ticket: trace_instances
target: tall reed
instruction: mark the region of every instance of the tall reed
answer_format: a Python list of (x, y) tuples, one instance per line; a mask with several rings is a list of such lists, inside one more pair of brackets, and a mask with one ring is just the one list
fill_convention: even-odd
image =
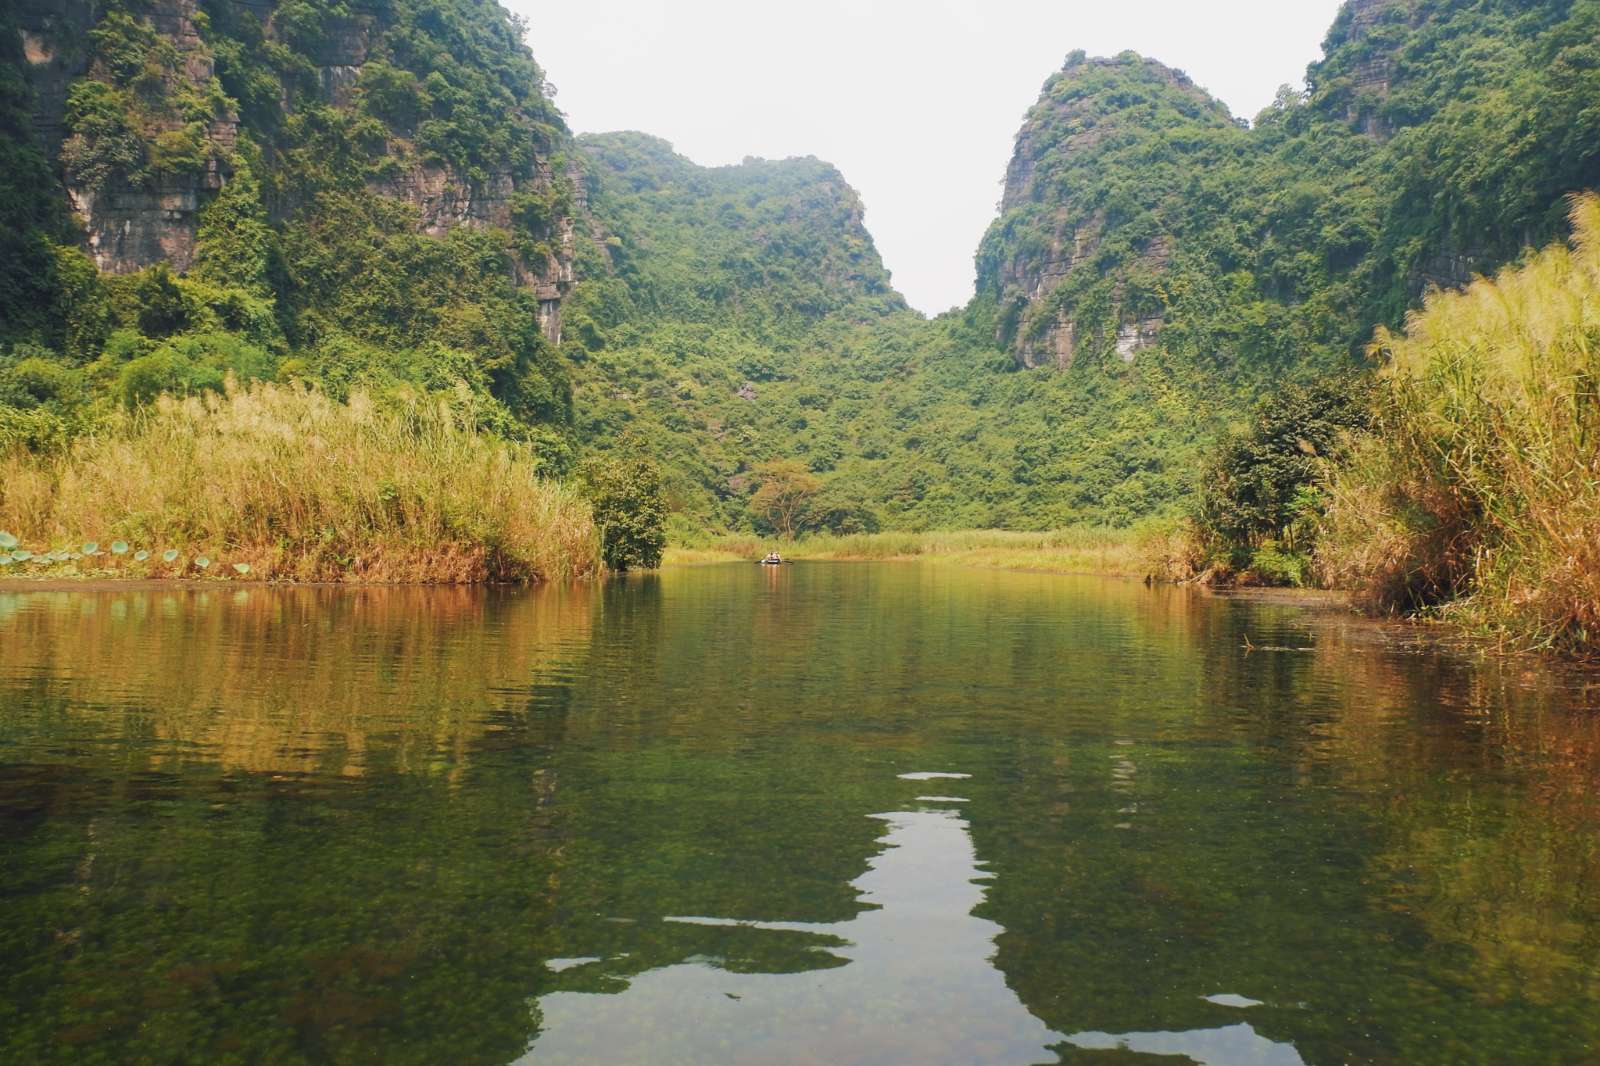
[[(418, 397), (382, 407), (360, 392), (343, 404), (303, 387), (260, 384), (187, 399), (162, 398), (148, 408), (119, 416), (55, 457), (7, 456), (0, 486), (0, 528), (44, 546), (117, 538), (153, 550), (149, 562), (114, 561), (130, 573), (170, 574), (200, 553), (248, 565), (253, 576), (302, 580), (448, 583), (558, 579), (598, 572), (598, 541), (588, 505), (568, 488), (542, 480), (530, 449), (475, 430), (469, 398)], [(176, 565), (162, 559), (167, 547), (184, 553)]]
[(1039, 532), (983, 530), (907, 532), (837, 535), (817, 532), (790, 542), (743, 535), (700, 537), (668, 551), (669, 562), (722, 561), (735, 558), (757, 560), (774, 548), (790, 559), (829, 560), (927, 560), (1006, 570), (1082, 573), (1184, 580), (1194, 576), (1197, 554), (1192, 535), (1183, 523), (1155, 519), (1133, 528), (1082, 526)]
[(1380, 330), (1371, 348), (1385, 363), (1380, 431), (1358, 445), (1350, 462), (1334, 474), (1317, 556), (1326, 579), (1358, 590), (1375, 606), (1394, 609), (1436, 608), (1444, 614), (1500, 633), (1522, 644), (1600, 654), (1600, 198), (1586, 194), (1572, 203), (1573, 244), (1552, 246), (1490, 280), (1479, 279), (1463, 292), (1432, 294), (1399, 335)]

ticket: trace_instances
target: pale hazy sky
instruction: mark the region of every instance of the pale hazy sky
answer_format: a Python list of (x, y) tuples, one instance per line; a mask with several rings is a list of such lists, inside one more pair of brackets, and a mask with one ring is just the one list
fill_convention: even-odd
[(814, 155), (837, 165), (865, 201), (867, 224), (899, 290), (919, 309), (933, 314), (966, 301), (973, 288), (973, 252), (996, 210), (1015, 132), (1042, 85), (1074, 48), (1104, 56), (1131, 49), (1185, 71), (1242, 117), (1253, 118), (1285, 83), (1300, 85), (1341, 0), (810, 0), (804, 3), (755, 0), (503, 0), (529, 20), (529, 43), (558, 91), (556, 100), (576, 132), (638, 129), (670, 140), (680, 153), (703, 165), (735, 163), (747, 156), (774, 158)]

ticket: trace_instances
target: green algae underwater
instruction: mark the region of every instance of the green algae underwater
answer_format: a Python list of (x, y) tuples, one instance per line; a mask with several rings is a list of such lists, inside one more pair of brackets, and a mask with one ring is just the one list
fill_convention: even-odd
[(0, 592), (0, 1060), (20, 1062), (751, 1063), (1573, 1063), (1600, 1060), (1600, 704), (1590, 675), (1495, 659), (1337, 613), (1104, 579), (977, 571), (919, 563), (804, 563), (779, 569), (727, 564), (529, 590), (248, 588)]

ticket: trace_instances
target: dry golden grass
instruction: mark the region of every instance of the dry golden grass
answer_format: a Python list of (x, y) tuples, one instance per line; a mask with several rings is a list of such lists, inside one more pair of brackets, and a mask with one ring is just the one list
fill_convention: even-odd
[(1555, 245), (1491, 280), (1479, 280), (1463, 292), (1433, 294), (1400, 336), (1380, 330), (1372, 349), (1386, 360), (1387, 404), (1381, 431), (1363, 444), (1331, 484), (1332, 503), (1318, 552), (1325, 578), (1363, 592), (1374, 604), (1394, 609), (1443, 604), (1442, 613), (1528, 645), (1559, 647), (1586, 654), (1600, 651), (1600, 200), (1591, 195), (1573, 201), (1573, 246)]
[(990, 569), (1184, 579), (1194, 576), (1181, 527), (1168, 523), (1129, 529), (1077, 527), (1045, 532), (981, 530), (925, 533), (893, 532), (841, 536), (816, 534), (793, 541), (766, 540), (758, 537), (725, 536), (694, 545), (668, 548), (667, 565), (759, 559), (775, 548), (790, 560), (924, 560)]
[[(236, 564), (250, 567), (250, 577), (318, 581), (458, 583), (560, 579), (599, 572), (598, 540), (589, 508), (573, 491), (538, 478), (535, 457), (527, 448), (474, 430), (467, 399), (418, 398), (398, 408), (380, 407), (360, 393), (344, 405), (303, 387), (264, 384), (186, 400), (163, 398), (145, 411), (122, 415), (56, 458), (10, 457), (0, 489), (0, 525), (37, 551), (116, 539), (152, 553), (148, 561), (105, 554), (70, 565), (137, 576), (197, 575), (196, 558), (215, 560), (208, 573), (237, 577)], [(181, 553), (172, 564), (162, 561), (166, 548)]]

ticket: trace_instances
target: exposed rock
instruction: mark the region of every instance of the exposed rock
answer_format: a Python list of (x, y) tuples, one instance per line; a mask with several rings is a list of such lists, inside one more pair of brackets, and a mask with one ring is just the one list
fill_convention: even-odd
[(1369, 135), (1382, 139), (1392, 134), (1390, 124), (1379, 112), (1381, 105), (1389, 96), (1395, 71), (1395, 55), (1390, 51), (1368, 45), (1381, 25), (1393, 22), (1415, 24), (1416, 0), (1349, 0), (1341, 21), (1347, 18), (1346, 43), (1366, 50), (1351, 67), (1348, 77), (1350, 97), (1346, 106), (1346, 119)]
[(25, 59), (28, 65), (26, 74), (34, 95), (33, 125), (40, 142), (53, 150), (65, 136), (64, 117), (67, 88), (86, 68), (84, 49), (75, 43), (83, 41), (94, 17), (90, 3), (85, 0), (18, 0), (17, 14)]
[[(1108, 234), (1104, 211), (1085, 209), (1077, 176), (1099, 153), (1144, 120), (1144, 111), (1094, 87), (1095, 77), (1109, 71), (1137, 81), (1142, 89), (1163, 94), (1198, 124), (1221, 127), (1231, 121), (1225, 109), (1179, 71), (1129, 54), (1112, 59), (1085, 59), (1079, 54), (1048, 82), (1017, 136), (1001, 204), (1001, 219), (985, 243), (978, 284), (998, 295), (1002, 314), (999, 341), (1010, 344), (1017, 361), (1025, 367), (1071, 367), (1088, 341), (1108, 337), (1124, 315), (1122, 285), (1116, 286), (1116, 321), (1086, 326), (1071, 305), (1055, 294), (1082, 271), (1091, 270)], [(1158, 234), (1130, 259), (1121, 252), (1120, 269), (1152, 275), (1163, 271), (1173, 256), (1173, 241), (1169, 234)], [(1134, 337), (1116, 340), (1115, 350), (1124, 359), (1153, 342), (1161, 323), (1145, 314), (1134, 317)]]
[(1137, 352), (1154, 346), (1164, 323), (1162, 318), (1153, 316), (1137, 319), (1126, 323), (1118, 329), (1115, 347), (1119, 358), (1126, 363), (1134, 363)]
[[(232, 113), (216, 116), (206, 129), (207, 162), (198, 173), (113, 176), (95, 188), (64, 181), (68, 200), (83, 225), (88, 249), (102, 270), (123, 274), (165, 261), (180, 273), (193, 267), (199, 212), (228, 179), (240, 118)], [(521, 174), (503, 170), (474, 181), (440, 163), (415, 159), (408, 145), (396, 139), (391, 148), (398, 159), (409, 160), (396, 178), (370, 184), (372, 192), (411, 202), (418, 210), (422, 231), (437, 237), (461, 226), (512, 227), (513, 197), (523, 189), (547, 190), (558, 178), (542, 158)], [(90, 74), (84, 42), (102, 12), (89, 0), (20, 0), (22, 43), (35, 100), (34, 127), (43, 146), (56, 157), (69, 134), (64, 121), (66, 94), (75, 79)], [(350, 107), (381, 22), (377, 9), (352, 8), (348, 14), (326, 18), (312, 59), (323, 99), (337, 108)], [(560, 303), (572, 286), (576, 230), (573, 217), (556, 219), (546, 242), (553, 251), (540, 262), (525, 262), (513, 253), (514, 281), (532, 290), (539, 303), (539, 323), (546, 337), (558, 344), (561, 334)], [(213, 56), (196, 27), (197, 0), (150, 0), (140, 16), (175, 47), (180, 59), (169, 75), (170, 87), (209, 91), (214, 74)], [(278, 0), (225, 0), (241, 15), (257, 19), (269, 37), (274, 35)], [(153, 118), (144, 132), (149, 135), (182, 128), (185, 115)], [(574, 170), (563, 176), (582, 189), (582, 174)], [(587, 198), (578, 196), (581, 211)]]
[[(227, 164), (236, 143), (238, 116), (228, 114), (215, 116), (204, 131), (208, 147), (206, 163), (198, 172), (130, 177), (114, 175), (97, 189), (66, 182), (67, 198), (84, 226), (89, 251), (101, 269), (113, 273), (131, 272), (163, 260), (181, 272), (193, 265), (199, 211), (205, 196), (221, 188), (227, 177)], [(57, 152), (66, 132), (62, 117), (66, 92), (74, 78), (88, 72), (82, 42), (93, 21), (93, 9), (73, 2), (50, 4), (35, 1), (28, 22), (36, 39), (32, 52), (42, 60), (29, 73), (36, 92), (35, 126), (52, 152)], [(196, 0), (152, 0), (144, 15), (151, 27), (174, 44), (180, 63), (168, 73), (169, 83), (184, 83), (203, 92), (214, 76), (213, 59), (195, 25)], [(188, 119), (176, 113), (152, 118), (148, 134), (181, 129)]]

